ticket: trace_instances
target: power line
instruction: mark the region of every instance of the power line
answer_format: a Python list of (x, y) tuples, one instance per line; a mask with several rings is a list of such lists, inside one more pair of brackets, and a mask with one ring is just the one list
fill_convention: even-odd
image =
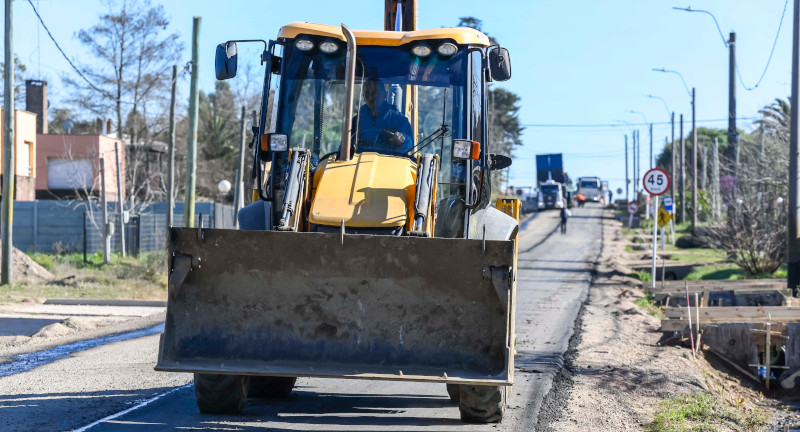
[[(602, 128), (606, 127), (617, 128), (629, 128), (633, 126), (648, 126), (651, 124), (655, 126), (658, 125), (671, 125), (671, 122), (668, 121), (664, 122), (640, 123), (618, 123), (596, 124), (520, 124), (524, 127), (539, 128), (588, 128), (593, 127)], [(725, 122), (729, 120), (727, 119), (718, 119), (696, 120), (696, 123), (702, 123)], [(757, 119), (760, 117), (739, 117), (738, 120), (752, 120)]]
[[(133, 102), (122, 100), (99, 88), (86, 77), (81, 70), (80, 71), (67, 55), (58, 43), (44, 22), (37, 9), (31, 0), (27, 0), (38, 19), (41, 25), (45, 30), (51, 40), (67, 62), (78, 75), (93, 89), (113, 101), (132, 105), (136, 105), (137, 101)], [(184, 68), (184, 75), (189, 69), (191, 62), (187, 62)], [(176, 80), (183, 75), (177, 75), (175, 79)], [(169, 83), (171, 86), (172, 82)]]
[(760, 77), (756, 83), (753, 87), (748, 87), (744, 82), (739, 68), (738, 61), (738, 57), (737, 57), (735, 66), (737, 75), (740, 83), (746, 91), (751, 91), (758, 87), (764, 78), (767, 72), (771, 62), (777, 43), (780, 33), (781, 33), (782, 25), (787, 8), (788, 4), (788, 0), (786, 0), (773, 44), (766, 64), (764, 69)]
[(115, 101), (124, 102), (119, 100), (114, 96), (95, 86), (73, 63), (58, 43), (44, 22), (37, 9), (31, 0), (28, 1), (39, 21), (51, 40), (62, 55), (77, 74), (93, 89), (105, 96)]

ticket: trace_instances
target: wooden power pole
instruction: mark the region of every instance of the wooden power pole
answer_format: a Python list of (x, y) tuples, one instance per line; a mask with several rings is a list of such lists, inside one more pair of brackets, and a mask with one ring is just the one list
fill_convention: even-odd
[(197, 145), (198, 113), (198, 95), (199, 39), (200, 17), (194, 17), (193, 22), (192, 45), (192, 59), (189, 104), (188, 137), (187, 150), (187, 172), (186, 174), (183, 227), (194, 227), (195, 205), (196, 173)]
[(4, 47), (5, 51), (4, 86), (3, 150), (4, 148), (3, 167), (2, 208), (2, 268), (1, 281), (3, 285), (9, 284), (13, 281), (12, 267), (12, 257), (13, 239), (12, 235), (13, 221), (13, 210), (15, 186), (15, 160), (14, 153), (15, 133), (14, 128), (15, 122), (14, 99), (13, 34), (13, 7), (12, 0), (5, 0), (5, 28)]

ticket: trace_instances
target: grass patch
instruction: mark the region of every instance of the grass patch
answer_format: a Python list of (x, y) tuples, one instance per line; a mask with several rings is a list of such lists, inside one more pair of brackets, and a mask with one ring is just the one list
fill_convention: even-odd
[(688, 280), (728, 280), (745, 278), (746, 275), (744, 271), (734, 264), (722, 264), (720, 265), (712, 265), (697, 267), (688, 275), (683, 279)]
[(694, 248), (690, 249), (683, 249), (681, 250), (689, 253), (673, 254), (670, 258), (671, 261), (675, 261), (683, 263), (693, 264), (698, 263), (719, 263), (726, 262), (727, 258), (726, 254), (724, 251), (716, 249), (698, 248)]
[(651, 273), (647, 271), (638, 271), (640, 272), (630, 273), (629, 272), (628, 276), (639, 280), (640, 281), (645, 282), (649, 282), (652, 280), (651, 277)]
[(747, 410), (742, 407), (733, 407), (723, 403), (712, 395), (707, 393), (679, 395), (662, 402), (660, 409), (656, 412), (653, 422), (647, 426), (647, 432), (681, 432), (688, 431), (703, 432), (720, 430), (720, 426), (729, 429), (745, 432), (756, 431), (767, 424), (767, 415), (761, 410)]
[(131, 299), (162, 300), (166, 298), (167, 277), (166, 272), (166, 251), (141, 253), (138, 257), (123, 257), (113, 253), (108, 264), (103, 264), (102, 253), (88, 255), (85, 263), (82, 254), (67, 254), (57, 255), (34, 253), (28, 255), (35, 261), (53, 273), (55, 278), (48, 281), (19, 281), (9, 285), (0, 287), (0, 298), (13, 301), (28, 298), (83, 298), (106, 299)]
[(647, 293), (644, 297), (639, 298), (634, 301), (634, 304), (643, 309), (647, 314), (655, 317), (661, 319), (664, 317), (663, 311), (659, 306), (655, 304), (653, 295), (651, 293)]

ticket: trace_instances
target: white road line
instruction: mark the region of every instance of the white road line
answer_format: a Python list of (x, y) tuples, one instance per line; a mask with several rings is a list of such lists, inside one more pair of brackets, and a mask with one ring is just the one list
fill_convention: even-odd
[(74, 432), (84, 432), (97, 425), (124, 415), (147, 405), (163, 397), (178, 391), (189, 387), (193, 385), (193, 382), (174, 388), (166, 392), (156, 396), (130, 408), (108, 416), (82, 427), (72, 431)]

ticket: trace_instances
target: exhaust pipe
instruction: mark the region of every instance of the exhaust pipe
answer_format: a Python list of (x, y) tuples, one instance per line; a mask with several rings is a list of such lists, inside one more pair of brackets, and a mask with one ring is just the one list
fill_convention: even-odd
[(339, 160), (344, 161), (350, 160), (351, 156), (350, 152), (351, 146), (352, 122), (353, 113), (352, 110), (356, 62), (356, 42), (355, 37), (351, 30), (345, 25), (341, 23), (341, 27), (347, 43), (347, 50), (345, 76), (345, 101), (341, 144)]

